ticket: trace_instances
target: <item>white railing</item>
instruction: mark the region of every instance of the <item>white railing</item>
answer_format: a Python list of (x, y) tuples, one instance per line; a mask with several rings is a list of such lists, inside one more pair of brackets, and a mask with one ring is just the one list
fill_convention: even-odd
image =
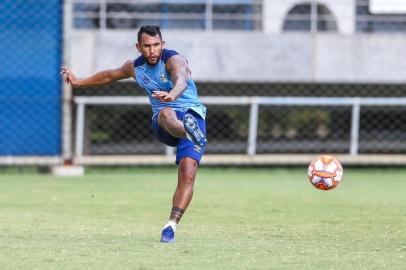
[[(247, 21), (254, 23), (261, 24), (262, 20), (262, 0), (243, 1), (239, 1), (219, 3), (215, 3), (211, 0), (178, 2), (174, 1), (140, 0), (135, 1), (131, 0), (71, 0), (67, 2), (71, 5), (71, 11), (73, 16), (73, 20), (78, 19), (92, 19), (98, 21), (98, 27), (93, 28), (108, 29), (107, 21), (112, 20), (160, 20), (168, 23), (172, 20), (186, 19), (192, 21), (205, 23), (201, 26), (206, 30), (213, 30), (213, 20), (224, 20), (232, 22)], [(257, 7), (256, 11), (249, 12), (248, 14), (243, 12), (236, 12), (220, 13), (215, 11), (214, 7), (220, 4), (225, 6), (238, 5), (245, 5), (252, 8)], [(182, 12), (177, 11), (175, 12), (162, 10), (162, 5), (175, 7), (181, 5), (187, 5), (191, 8), (204, 5), (204, 9), (197, 11), (190, 11), (186, 10)], [(108, 10), (109, 5), (125, 5), (133, 7), (118, 11)], [(148, 4), (151, 8), (147, 11), (143, 11), (139, 8)], [(81, 5), (83, 10), (74, 7)], [(120, 26), (111, 28), (121, 28)], [(88, 7), (83, 9), (84, 5)], [(137, 6), (140, 11), (137, 11)]]
[[(286, 106), (352, 106), (351, 126), (350, 147), (349, 154), (353, 156), (358, 155), (359, 128), (360, 124), (360, 106), (406, 106), (406, 98), (379, 98), (341, 97), (247, 97), (233, 97), (217, 96), (215, 97), (207, 96), (199, 98), (205, 105), (221, 105), (225, 106), (232, 105), (250, 105), (250, 110), (247, 155), (252, 156), (256, 154), (259, 106), (267, 106), (271, 105)], [(128, 97), (124, 96), (110, 97), (87, 97), (81, 96), (73, 98), (77, 106), (76, 117), (76, 129), (75, 152), (75, 156), (79, 157), (83, 156), (83, 147), (84, 137), (86, 105), (142, 105), (149, 104), (148, 97)], [(167, 155), (171, 154), (172, 150), (166, 150)]]

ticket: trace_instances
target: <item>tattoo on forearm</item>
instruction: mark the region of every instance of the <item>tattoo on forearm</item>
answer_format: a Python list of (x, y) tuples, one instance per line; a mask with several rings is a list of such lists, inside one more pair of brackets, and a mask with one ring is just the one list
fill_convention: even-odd
[(172, 82), (174, 83), (173, 87), (171, 91), (171, 94), (175, 96), (175, 98), (180, 96), (185, 90), (187, 87), (187, 83), (189, 72), (190, 72), (187, 65), (186, 61), (183, 57), (179, 56), (180, 57), (176, 56), (172, 58), (169, 65), (168, 66), (168, 70), (170, 74)]

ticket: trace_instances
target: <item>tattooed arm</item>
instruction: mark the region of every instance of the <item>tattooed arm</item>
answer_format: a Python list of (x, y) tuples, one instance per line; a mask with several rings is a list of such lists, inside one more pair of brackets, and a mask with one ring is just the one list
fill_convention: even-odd
[(183, 94), (187, 87), (187, 81), (189, 78), (191, 73), (188, 66), (186, 59), (181, 55), (177, 55), (170, 57), (166, 64), (166, 68), (170, 75), (171, 79), (173, 83), (173, 87), (170, 92), (162, 91), (154, 91), (153, 96), (161, 101), (168, 102), (173, 101), (177, 98)]
[(70, 84), (75, 88), (96, 86), (103, 85), (119, 80), (128, 78), (133, 77), (135, 78), (135, 76), (133, 68), (133, 64), (131, 60), (129, 60), (120, 67), (118, 68), (100, 71), (93, 75), (89, 77), (82, 79), (78, 79), (72, 70), (66, 67), (61, 67), (61, 74), (63, 77), (65, 83)]

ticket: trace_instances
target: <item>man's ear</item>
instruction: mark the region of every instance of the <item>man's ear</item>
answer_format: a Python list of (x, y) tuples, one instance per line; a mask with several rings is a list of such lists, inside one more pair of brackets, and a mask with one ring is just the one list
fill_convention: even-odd
[(139, 43), (136, 43), (135, 45), (137, 49), (138, 52), (141, 53), (140, 47)]
[(164, 49), (165, 45), (165, 41), (162, 41), (162, 46)]

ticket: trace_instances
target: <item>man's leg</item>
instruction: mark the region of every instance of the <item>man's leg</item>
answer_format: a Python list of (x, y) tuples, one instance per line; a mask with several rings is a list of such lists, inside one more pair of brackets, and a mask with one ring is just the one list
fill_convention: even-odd
[(189, 157), (185, 157), (180, 160), (179, 164), (178, 175), (178, 182), (177, 187), (173, 196), (173, 201), (171, 213), (169, 219), (162, 232), (161, 238), (161, 242), (169, 243), (174, 241), (174, 234), (175, 234), (177, 225), (182, 217), (183, 214), (186, 210), (192, 198), (193, 194), (193, 188), (197, 171), (198, 165), (197, 161)]
[[(191, 155), (193, 157), (180, 155), (179, 159), (177, 159), (179, 167), (178, 172), (178, 182), (177, 187), (173, 196), (173, 203), (169, 220), (164, 227), (161, 237), (161, 242), (167, 242), (165, 243), (173, 242), (177, 224), (178, 224), (189, 204), (193, 195), (193, 188), (198, 166), (198, 160), (200, 160), (202, 149), (187, 139), (180, 139), (180, 143), (178, 146), (178, 153), (185, 153), (182, 151), (189, 151), (187, 155)], [(161, 110), (158, 116), (158, 125), (167, 132), (174, 137), (183, 138), (188, 137), (184, 126), (184, 122), (178, 119), (176, 112), (171, 108), (166, 108)], [(197, 120), (193, 120), (196, 122), (196, 128), (200, 133), (204, 134), (198, 125)], [(197, 153), (190, 153), (190, 151), (198, 151), (197, 160), (194, 158)], [(204, 120), (198, 120), (203, 122), (203, 129), (204, 127)], [(179, 145), (185, 146), (187, 148), (181, 147), (179, 148)]]
[(179, 164), (178, 175), (178, 184), (175, 192), (173, 198), (173, 206), (170, 218), (169, 220), (178, 223), (180, 220), (184, 211), (185, 211), (189, 204), (192, 198), (193, 194), (193, 188), (197, 171), (198, 165), (197, 161), (195, 159), (188, 157), (184, 157), (186, 158), (182, 158)]
[(159, 126), (161, 127), (173, 136), (179, 138), (185, 138), (186, 136), (186, 132), (182, 121), (178, 119), (175, 111), (171, 108), (168, 107), (163, 109), (159, 112), (158, 121)]
[(160, 127), (161, 127), (173, 136), (179, 138), (187, 138), (195, 143), (201, 147), (205, 146), (207, 141), (205, 135), (200, 128), (197, 120), (192, 113), (185, 113), (183, 121), (178, 119), (175, 111), (171, 108), (168, 107), (161, 110), (158, 117), (158, 123)]
[[(192, 199), (193, 191), (193, 186), (197, 170), (198, 162), (194, 159), (189, 157), (185, 157), (180, 160), (179, 164), (178, 175), (178, 183), (177, 188), (173, 197), (173, 207), (176, 211), (172, 211), (171, 215), (170, 220), (178, 223), (184, 211), (187, 207)], [(183, 122), (178, 119), (175, 111), (171, 108), (165, 108), (160, 111), (158, 118), (158, 124), (169, 133), (173, 136), (181, 138), (186, 136), (186, 132), (183, 126)], [(176, 209), (181, 209), (177, 212)]]

